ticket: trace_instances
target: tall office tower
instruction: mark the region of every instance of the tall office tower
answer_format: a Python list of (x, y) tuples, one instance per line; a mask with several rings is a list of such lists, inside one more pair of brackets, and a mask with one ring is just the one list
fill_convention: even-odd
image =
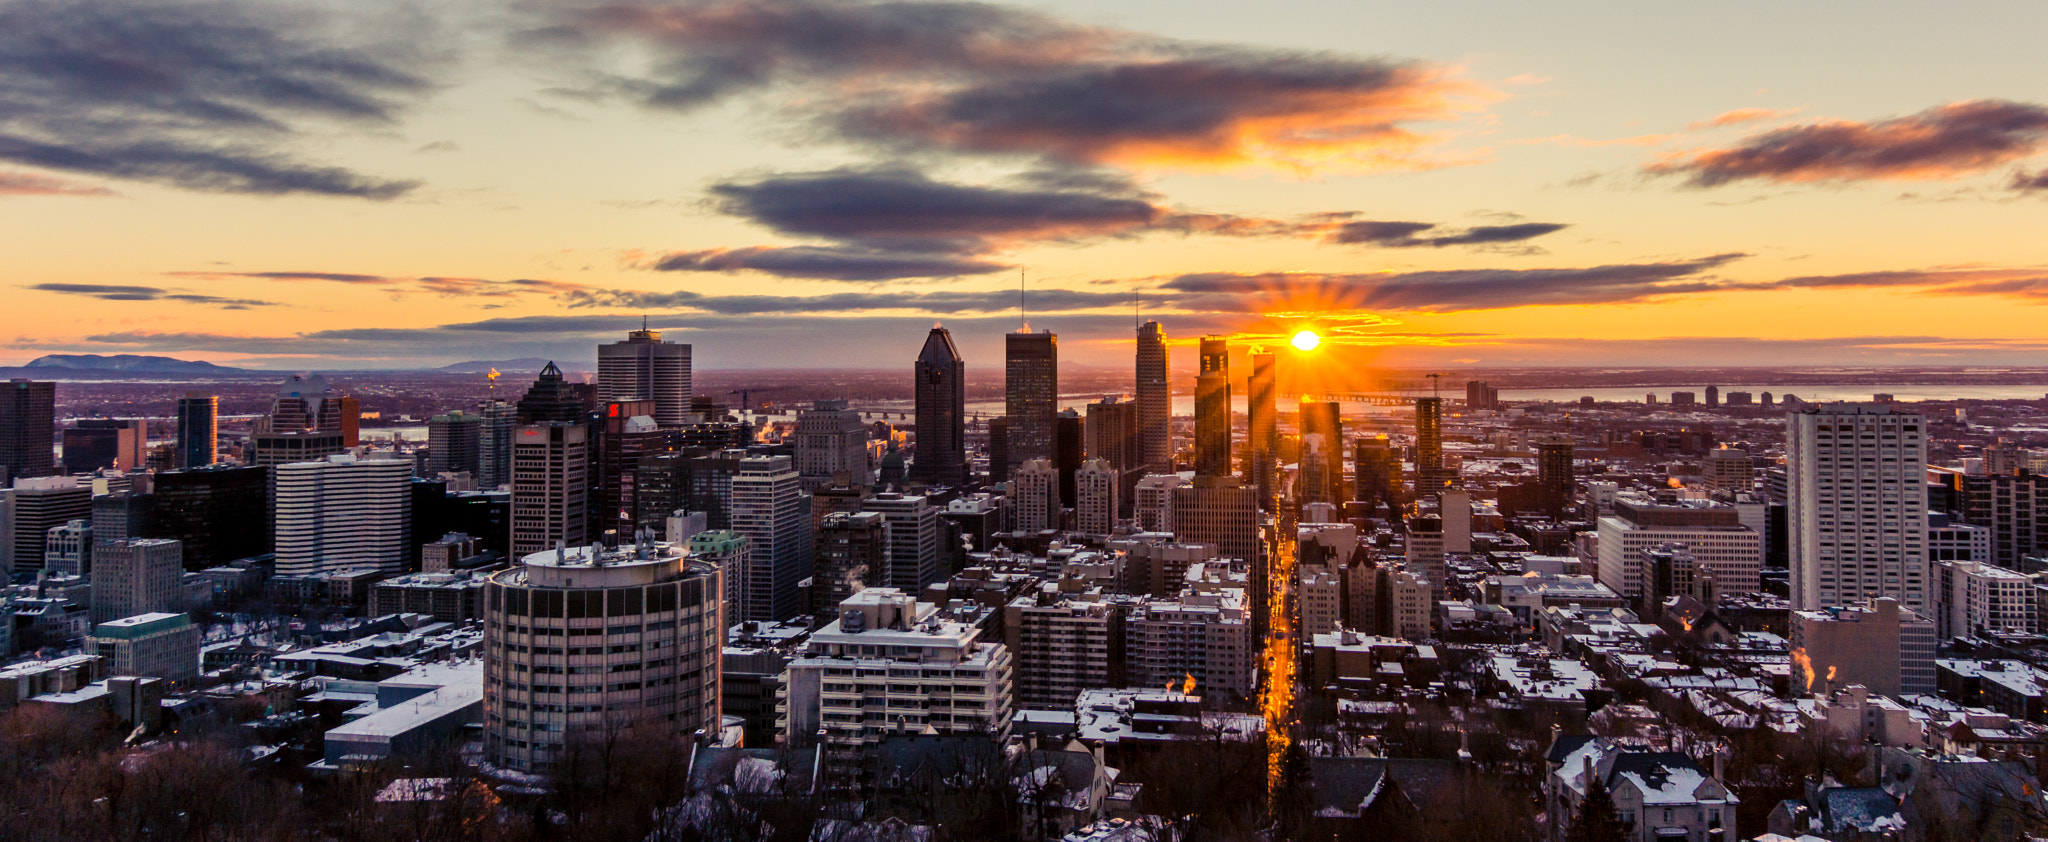
[(555, 422), (519, 426), (516, 431), (513, 444), (511, 486), (511, 554), (518, 558), (562, 545), (576, 546), (589, 543), (589, 427), (584, 424)]
[(1007, 417), (994, 417), (987, 422), (988, 436), (988, 460), (987, 477), (990, 482), (999, 482), (1008, 478), (1011, 468), (1008, 445), (1008, 435), (1009, 423)]
[(894, 493), (880, 493), (867, 500), (863, 510), (882, 514), (887, 535), (886, 570), (875, 570), (874, 581), (909, 592), (920, 592), (928, 585), (942, 580), (941, 557), (942, 528), (938, 510), (923, 496), (910, 496)]
[(176, 468), (200, 467), (212, 464), (218, 459), (218, 396), (189, 394), (176, 401)]
[(1569, 500), (1576, 487), (1574, 446), (1569, 438), (1555, 437), (1536, 442), (1537, 458), (1538, 484), (1560, 504)]
[[(268, 496), (271, 468), (216, 463), (209, 466), (155, 473), (146, 533), (130, 535), (179, 539), (188, 569), (196, 571), (272, 552), (273, 526)], [(96, 518), (96, 538), (112, 537)]]
[(1088, 405), (1084, 427), (1085, 441), (1084, 453), (1088, 459), (1102, 459), (1116, 475), (1119, 506), (1118, 516), (1127, 517), (1133, 498), (1136, 484), (1145, 472), (1140, 446), (1137, 404), (1132, 402), (1119, 402), (1114, 395)]
[(95, 624), (148, 613), (179, 613), (185, 610), (182, 578), (185, 573), (180, 542), (168, 539), (131, 539), (123, 541), (102, 543), (93, 549), (95, 561), (91, 575), (92, 590), (91, 613)]
[(268, 421), (270, 431), (277, 432), (312, 430), (340, 434), (343, 438), (345, 448), (359, 445), (360, 404), (357, 399), (344, 395), (319, 374), (290, 376), (275, 393)]
[(915, 458), (909, 469), (912, 481), (936, 486), (963, 487), (968, 483), (968, 461), (965, 428), (965, 367), (947, 329), (934, 325), (913, 366), (916, 434)]
[(1306, 451), (1306, 443), (1309, 436), (1321, 436), (1323, 443), (1323, 452), (1327, 461), (1322, 488), (1316, 491), (1316, 502), (1341, 503), (1348, 498), (1344, 491), (1344, 479), (1342, 463), (1345, 438), (1340, 408), (1335, 401), (1318, 401), (1305, 399), (1300, 401), (1298, 411), (1299, 427)]
[(1244, 486), (1234, 477), (1197, 477), (1193, 483), (1174, 487), (1170, 493), (1171, 528), (1177, 542), (1215, 544), (1219, 558), (1241, 560), (1256, 564), (1260, 559), (1260, 521), (1255, 490)]
[(73, 520), (90, 518), (92, 487), (73, 477), (25, 477), (16, 479), (0, 506), (0, 525), (7, 528), (5, 551), (13, 571), (31, 573), (43, 568), (48, 532)]
[(1124, 641), (1125, 621), (1130, 605), (1126, 602), (1105, 600), (1099, 588), (1079, 593), (1048, 589), (1017, 598), (1004, 607), (1001, 623), (1006, 645), (1015, 660), (1014, 689), (1016, 707), (1031, 710), (1072, 710), (1082, 691), (1097, 688), (1126, 686)]
[(1718, 386), (1710, 385), (1704, 389), (1704, 405), (1708, 407), (1718, 407), (1720, 404), (1720, 394)]
[(551, 360), (541, 371), (533, 384), (517, 403), (516, 417), (519, 424), (560, 423), (574, 423), (586, 421), (595, 407), (586, 400), (585, 391), (567, 381), (563, 373)]
[(512, 444), (517, 425), (517, 406), (498, 399), (489, 399), (479, 403), (478, 452), (477, 482), (480, 489), (493, 490), (509, 482)]
[(1469, 410), (1493, 410), (1499, 408), (1498, 397), (1498, 390), (1485, 381), (1468, 381), (1466, 385), (1466, 405)]
[(293, 375), (275, 392), (270, 414), (258, 419), (251, 432), (245, 462), (266, 467), (299, 462), (315, 461), (342, 452), (351, 446), (348, 433), (344, 431), (342, 396), (319, 374)]
[(1399, 455), (1385, 435), (1358, 439), (1354, 443), (1354, 499), (1369, 503), (1383, 503), (1391, 509), (1401, 504), (1402, 470)]
[[(1248, 480), (1258, 492), (1262, 506), (1270, 508), (1274, 497), (1280, 439), (1277, 422), (1277, 363), (1275, 354), (1260, 352), (1251, 355), (1252, 372), (1247, 383), (1248, 431), (1245, 473)], [(1330, 438), (1326, 443), (1332, 452), (1341, 448), (1341, 441)]]
[(1178, 474), (1152, 474), (1140, 480), (1135, 489), (1134, 514), (1138, 528), (1145, 532), (1173, 533), (1172, 508), (1171, 502), (1173, 490), (1188, 483), (1187, 479)]
[(13, 379), (0, 386), (0, 484), (18, 478), (47, 476), (55, 471), (53, 442), (55, 438), (55, 382)]
[(1787, 415), (1788, 508), (1792, 604), (1797, 611), (1858, 605), (1877, 597), (1893, 597), (1916, 614), (1929, 611), (1925, 470), (1926, 440), (1924, 417), (1872, 404), (1809, 405)]
[(127, 473), (144, 469), (147, 450), (147, 422), (143, 419), (80, 419), (62, 433), (63, 467), (67, 473), (82, 474), (105, 468), (113, 468)]
[[(722, 609), (727, 618), (738, 618), (741, 596), (740, 590), (742, 574), (750, 556), (750, 543), (746, 537), (730, 530), (696, 530), (684, 541), (675, 543), (684, 543), (693, 561), (709, 564), (720, 570), (723, 588)], [(669, 532), (691, 532), (688, 528)]]
[(1149, 321), (1138, 328), (1136, 344), (1136, 398), (1138, 418), (1140, 457), (1144, 470), (1157, 474), (1172, 473), (1171, 419), (1171, 394), (1169, 372), (1169, 354), (1164, 330), (1157, 322)]
[(1228, 369), (1228, 347), (1225, 338), (1205, 337), (1200, 342), (1200, 367), (1195, 390), (1195, 468), (1197, 476), (1220, 477), (1231, 475), (1231, 388)]
[(443, 473), (468, 472), (475, 476), (481, 473), (481, 443), (482, 417), (478, 414), (457, 410), (452, 412), (433, 416), (428, 423), (428, 455), (426, 473), (430, 477)]
[(1085, 421), (1075, 410), (1068, 408), (1060, 412), (1056, 418), (1055, 453), (1054, 463), (1060, 478), (1060, 504), (1064, 507), (1071, 508), (1075, 500), (1074, 476), (1085, 456)]
[(799, 475), (807, 491), (829, 484), (836, 473), (847, 473), (854, 485), (867, 485), (872, 482), (868, 461), (869, 428), (862, 420), (859, 412), (849, 409), (845, 400), (822, 400), (814, 402), (812, 409), (798, 413), (794, 448)]
[(1105, 459), (1088, 459), (1076, 473), (1075, 530), (1086, 535), (1106, 537), (1114, 530), (1119, 504), (1120, 476)]
[(797, 585), (811, 573), (809, 501), (802, 492), (800, 479), (790, 456), (747, 457), (740, 461), (738, 473), (731, 477), (731, 529), (749, 540), (749, 554), (739, 592), (739, 620), (778, 621), (794, 617), (804, 609)]
[(1049, 332), (1032, 333), (1027, 329), (1006, 335), (1006, 416), (1007, 420), (1006, 461), (1012, 470), (1028, 461), (1041, 459), (1051, 461), (1057, 459), (1057, 336)]
[(1061, 508), (1058, 490), (1058, 471), (1049, 460), (1037, 459), (1022, 463), (1013, 471), (1008, 494), (1011, 509), (1014, 514), (1014, 532), (1032, 532), (1058, 528)]
[(1455, 481), (1456, 477), (1446, 469), (1442, 449), (1442, 402), (1440, 397), (1416, 398), (1416, 494), (1423, 495), (1439, 489)]
[(825, 516), (820, 523), (815, 544), (816, 559), (810, 612), (819, 617), (829, 616), (841, 602), (864, 589), (871, 583), (879, 584), (885, 580), (889, 540), (883, 513), (878, 512), (835, 512)]
[(648, 330), (631, 331), (625, 341), (598, 346), (598, 399), (601, 404), (633, 400), (653, 400), (656, 405), (653, 417), (660, 426), (679, 427), (689, 423), (692, 395), (692, 346), (662, 341), (660, 331)]
[[(721, 656), (726, 634), (720, 570), (692, 560), (680, 545), (648, 542), (606, 551), (584, 545), (526, 555), (510, 569), (493, 574), (486, 585), (483, 644), (484, 758), (496, 766), (526, 773), (549, 773), (576, 739), (640, 725), (671, 728), (682, 733), (717, 732), (721, 715)], [(602, 665), (564, 668), (563, 646), (603, 642), (610, 654), (589, 659)]]
[(44, 563), (43, 569), (57, 575), (74, 576), (89, 576), (91, 571), (92, 551), (94, 541), (91, 520), (77, 519), (51, 529), (46, 533)]
[(412, 467), (409, 459), (391, 451), (379, 451), (364, 457), (344, 453), (319, 461), (277, 466), (275, 531), (277, 575), (305, 575), (349, 569), (374, 568), (387, 573), (405, 572), (415, 556), (411, 537)]
[(657, 406), (651, 399), (608, 403), (599, 426), (598, 492), (593, 535), (611, 544), (628, 541), (642, 528), (660, 529), (655, 514), (662, 520), (677, 506), (663, 498), (651, 506), (642, 504), (643, 491), (661, 496), (664, 482), (641, 469), (644, 464), (651, 469), (658, 465), (651, 457), (678, 449), (679, 430), (659, 426), (652, 415)]

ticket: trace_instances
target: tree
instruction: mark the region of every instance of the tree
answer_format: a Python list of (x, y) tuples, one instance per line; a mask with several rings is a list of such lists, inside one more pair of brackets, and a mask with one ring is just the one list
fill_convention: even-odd
[(1610, 792), (1597, 775), (1588, 775), (1586, 793), (1566, 835), (1567, 842), (1623, 842), (1632, 828), (1632, 824), (1623, 822)]

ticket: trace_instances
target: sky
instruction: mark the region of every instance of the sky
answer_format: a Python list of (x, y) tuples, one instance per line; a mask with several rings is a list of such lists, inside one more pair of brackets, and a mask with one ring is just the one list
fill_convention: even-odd
[(1158, 319), (1178, 346), (1209, 333), (1264, 347), (1309, 328), (1346, 367), (2048, 365), (2048, 54), (2037, 47), (2048, 3), (1722, 2), (1717, 4), (1138, 0), (1012, 4), (758, 0), (442, 3), (0, 0), (0, 365), (54, 353), (153, 354), (257, 368), (410, 368), (537, 355), (588, 364), (596, 345), (646, 323), (694, 347), (699, 368), (846, 368), (908, 365), (934, 322), (949, 326), (970, 364), (999, 365), (1002, 334), (1021, 325), (1058, 332), (1066, 363), (1127, 366), (1135, 319)]

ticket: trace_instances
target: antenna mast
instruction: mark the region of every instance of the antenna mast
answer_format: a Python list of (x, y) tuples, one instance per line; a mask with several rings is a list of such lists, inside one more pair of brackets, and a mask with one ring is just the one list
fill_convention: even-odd
[(1426, 376), (1432, 381), (1432, 396), (1436, 398), (1440, 399), (1440, 377), (1443, 375), (1436, 373), (1431, 373)]
[(1026, 304), (1026, 271), (1020, 267), (1020, 298), (1019, 302), (1020, 312), (1020, 325), (1023, 332), (1029, 332)]

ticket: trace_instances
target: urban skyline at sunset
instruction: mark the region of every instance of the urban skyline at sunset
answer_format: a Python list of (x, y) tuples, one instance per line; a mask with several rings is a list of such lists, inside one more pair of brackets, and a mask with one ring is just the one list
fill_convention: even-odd
[(694, 347), (700, 369), (901, 367), (934, 320), (948, 326), (969, 366), (992, 371), (1023, 304), (1031, 327), (1058, 332), (1067, 364), (1128, 366), (1135, 317), (1162, 322), (1184, 362), (1204, 333), (1276, 349), (1312, 329), (1334, 360), (1385, 367), (1935, 365), (2040, 366), (2048, 271), (2038, 234), (2048, 198), (2048, 82), (2032, 40), (2048, 19), (2040, 4), (1979, 2), (1952, 9), (1884, 2), (1843, 10), (1745, 3), (1678, 9), (1605, 2), (1573, 5), (1146, 2), (1009, 4), (732, 0), (685, 3), (141, 3), (96, 1), (0, 3), (0, 221), (10, 233), (0, 365), (51, 354), (147, 354), (279, 370), (431, 367), (464, 360), (544, 357), (588, 367), (594, 346), (645, 324)]

